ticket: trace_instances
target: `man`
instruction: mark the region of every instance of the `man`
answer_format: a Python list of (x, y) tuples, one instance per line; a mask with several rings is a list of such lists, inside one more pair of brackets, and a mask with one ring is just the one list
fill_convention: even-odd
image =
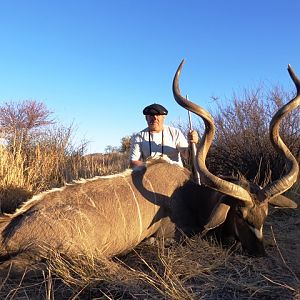
[(181, 156), (185, 159), (187, 159), (189, 154), (188, 147), (190, 143), (198, 143), (198, 135), (196, 131), (191, 131), (188, 136), (189, 143), (179, 129), (168, 126), (164, 124), (165, 118), (168, 113), (166, 108), (159, 104), (152, 104), (144, 108), (143, 113), (145, 116), (148, 127), (133, 136), (131, 140), (130, 159), (130, 167), (143, 166), (146, 160), (151, 157), (156, 158), (165, 155), (173, 162), (183, 166)]

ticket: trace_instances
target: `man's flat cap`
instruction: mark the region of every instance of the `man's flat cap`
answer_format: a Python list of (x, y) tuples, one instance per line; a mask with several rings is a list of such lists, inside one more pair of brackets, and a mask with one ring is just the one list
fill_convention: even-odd
[(166, 108), (159, 104), (154, 103), (144, 108), (143, 113), (145, 115), (166, 115), (168, 114), (168, 110)]

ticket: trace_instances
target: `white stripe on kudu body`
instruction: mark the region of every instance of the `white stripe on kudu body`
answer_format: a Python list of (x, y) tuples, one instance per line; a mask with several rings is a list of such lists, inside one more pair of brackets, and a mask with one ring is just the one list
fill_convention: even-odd
[(143, 228), (142, 217), (140, 207), (136, 196), (134, 191), (132, 187), (127, 180), (125, 176), (124, 180), (127, 184), (132, 195), (132, 197), (130, 197), (131, 200), (132, 198), (136, 206), (137, 210), (137, 215), (136, 217), (138, 221), (139, 225), (139, 238), (138, 238), (140, 241), (143, 232)]

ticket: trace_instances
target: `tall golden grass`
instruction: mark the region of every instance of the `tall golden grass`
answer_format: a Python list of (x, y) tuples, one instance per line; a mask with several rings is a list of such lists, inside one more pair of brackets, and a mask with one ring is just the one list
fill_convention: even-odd
[(83, 155), (78, 149), (70, 151), (64, 143), (43, 143), (45, 142), (28, 147), (22, 147), (22, 145), (18, 145), (14, 148), (8, 148), (0, 145), (0, 201), (2, 211), (12, 212), (19, 204), (35, 194), (55, 187), (59, 187), (63, 185), (67, 182), (81, 178), (89, 178), (98, 175), (105, 175), (120, 172), (128, 167), (128, 158), (126, 154), (118, 153)]

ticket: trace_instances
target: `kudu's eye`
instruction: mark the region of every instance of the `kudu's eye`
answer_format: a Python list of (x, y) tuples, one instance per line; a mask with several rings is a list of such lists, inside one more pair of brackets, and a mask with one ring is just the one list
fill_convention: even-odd
[(246, 215), (244, 210), (244, 214), (242, 210), (238, 209), (236, 211), (236, 215), (237, 215), (240, 221), (252, 227), (254, 225), (250, 223), (248, 219), (247, 214)]

